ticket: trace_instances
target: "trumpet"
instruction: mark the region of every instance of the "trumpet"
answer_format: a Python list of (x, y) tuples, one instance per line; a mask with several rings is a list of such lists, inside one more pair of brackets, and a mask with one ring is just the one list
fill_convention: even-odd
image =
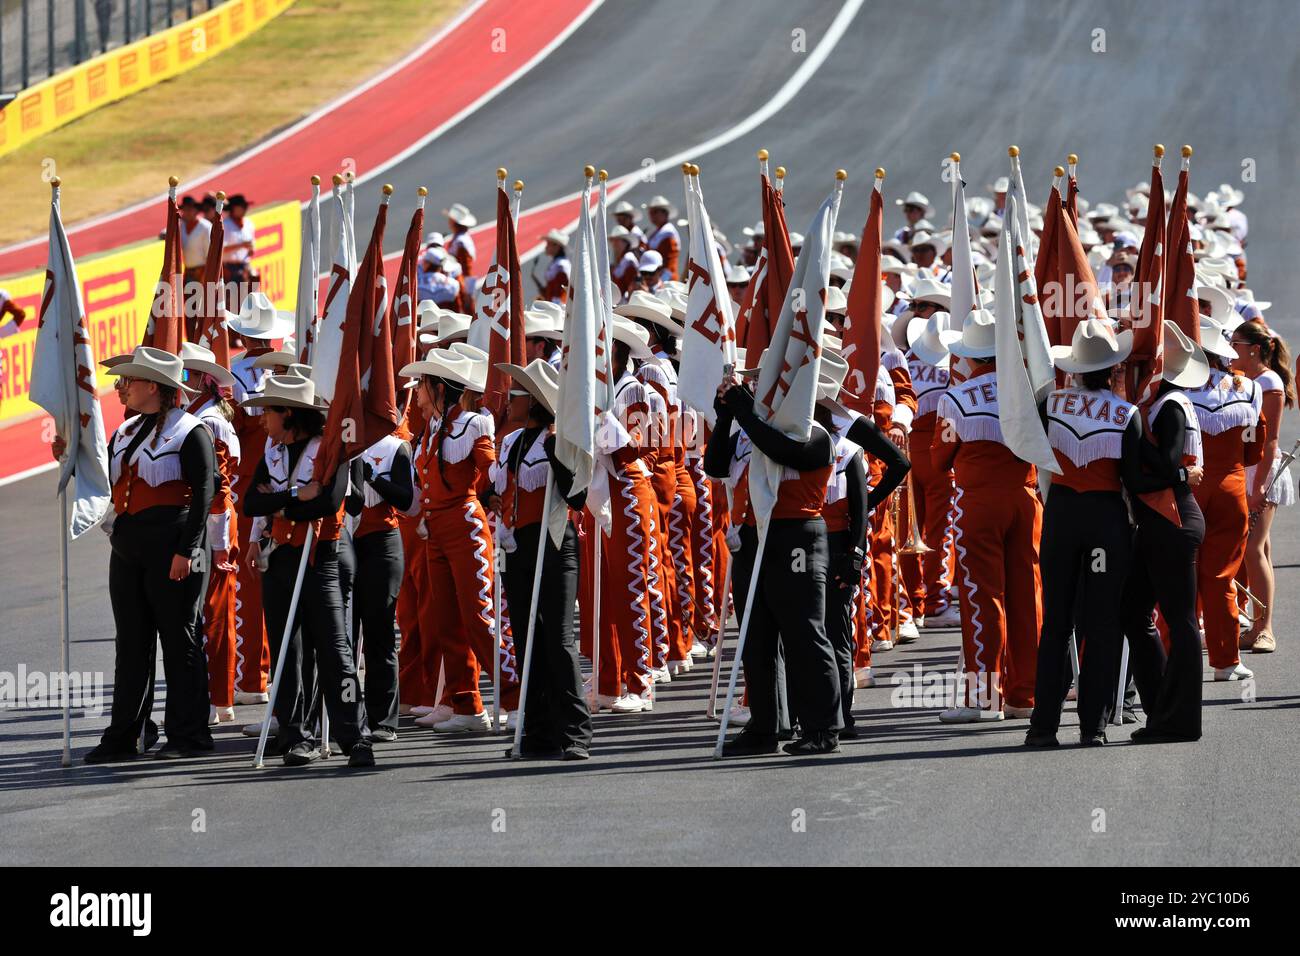
[[(907, 538), (898, 548), (899, 554), (924, 554), (932, 550), (924, 541), (918, 524), (915, 503), (913, 477), (910, 469), (904, 480), (906, 488), (909, 521)], [(895, 491), (895, 527), (897, 527), (899, 504), (901, 489)], [(904, 453), (910, 459), (910, 441), (905, 440)]]

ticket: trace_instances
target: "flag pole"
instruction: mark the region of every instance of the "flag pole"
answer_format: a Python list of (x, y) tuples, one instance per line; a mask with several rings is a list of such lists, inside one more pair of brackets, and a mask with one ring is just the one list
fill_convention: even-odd
[[(716, 699), (720, 678), (721, 662), (727, 615), (727, 607), (730, 595), (734, 562), (734, 556), (729, 553), (722, 586), (720, 602), (721, 606), (717, 613), (718, 617), (717, 632), (713, 646), (714, 652), (710, 692), (706, 709), (706, 717), (713, 720), (716, 716)], [(729, 519), (734, 505), (733, 490), (730, 486), (724, 486), (728, 503), (727, 512)]]
[[(494, 550), (493, 604), (495, 652), (493, 658), (493, 707), (492, 728), (494, 734), (500, 734), (501, 668), (501, 655), (503, 651), (502, 636), (502, 613), (501, 609), (502, 581), (505, 563), (503, 549), (497, 546)], [(499, 516), (494, 516), (495, 531), (494, 540), (500, 542), (501, 532), (501, 521)]]
[(523, 669), (520, 679), (520, 692), (513, 746), (511, 752), (512, 759), (520, 759), (525, 723), (525, 713), (530, 667), (534, 649), (539, 593), (546, 545), (549, 534), (549, 517), (554, 485), (554, 474), (548, 469), (548, 477), (545, 489), (538, 546), (531, 591)]
[(767, 537), (766, 526), (760, 535), (748, 589), (745, 606), (737, 641), (737, 648), (730, 672), (727, 695), (724, 709), (721, 715), (719, 730), (714, 752), (714, 759), (721, 759), (729, 720), (730, 711), (733, 705), (738, 675), (742, 662), (744, 648), (752, 612), (752, 607), (762, 563)]
[[(66, 484), (60, 492), (60, 543), (61, 637), (61, 657), (63, 676), (63, 743), (61, 765), (66, 768), (71, 766), (71, 741), (70, 662), (70, 636), (68, 534), (69, 522)], [(59, 182), (56, 178), (55, 183), (56, 189)]]
[[(263, 759), (271, 720), (285, 661), (288, 643), (291, 638), (295, 618), (312, 543), (315, 522), (309, 522), (307, 529), (282, 640), (259, 737), (253, 768), (260, 769), (265, 765)], [(325, 703), (322, 697), (322, 709), (324, 713)]]

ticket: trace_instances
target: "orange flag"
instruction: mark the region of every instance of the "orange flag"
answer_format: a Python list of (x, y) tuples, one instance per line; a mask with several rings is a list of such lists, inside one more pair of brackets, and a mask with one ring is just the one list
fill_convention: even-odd
[(1063, 213), (1062, 200), (1059, 189), (1059, 177), (1055, 177), (1043, 214), (1044, 225), (1037, 257), (1034, 265), (1035, 283), (1042, 306), (1043, 320), (1048, 332), (1049, 342), (1053, 345), (1063, 344), (1060, 335), (1060, 318), (1058, 304), (1050, 293), (1048, 282), (1059, 282), (1057, 271), (1057, 238)]
[(1184, 145), (1182, 163), (1176, 190), (1170, 210), (1166, 234), (1168, 246), (1164, 264), (1164, 285), (1165, 289), (1163, 317), (1172, 321), (1194, 342), (1200, 343), (1200, 319), (1198, 302), (1195, 293), (1195, 264), (1192, 252), (1186, 199), (1188, 191), (1191, 147)]
[(483, 405), (491, 410), (499, 427), (504, 423), (509, 404), (510, 376), (497, 368), (498, 362), (525, 366), (524, 316), (524, 293), (518, 258), (515, 224), (507, 191), (499, 184), (497, 197), (496, 248), (493, 265), (478, 292), (480, 314), (489, 318), (488, 370)]
[(747, 363), (754, 366), (770, 341), (794, 271), (794, 258), (784, 211), (783, 198), (771, 183), (766, 173), (761, 173), (761, 181), (764, 239), (759, 261), (745, 293), (738, 322), (738, 339), (744, 343)]
[(1146, 406), (1153, 400), (1163, 373), (1163, 336), (1162, 332), (1164, 275), (1167, 244), (1165, 199), (1160, 159), (1163, 152), (1162, 146), (1153, 161), (1147, 217), (1133, 282), (1134, 290), (1131, 300), (1133, 347), (1130, 359), (1129, 396), (1137, 396), (1138, 404)]
[(179, 354), (184, 335), (183, 284), (183, 262), (178, 205), (176, 201), (176, 184), (170, 186), (167, 207), (163, 259), (159, 282), (156, 288), (146, 329), (141, 345), (152, 347)]
[(870, 198), (869, 213), (861, 234), (861, 244), (847, 301), (846, 323), (842, 353), (850, 368), (845, 389), (857, 397), (844, 397), (847, 406), (869, 417), (874, 409), (875, 387), (881, 361), (881, 316), (883, 304), (881, 261), (881, 248), (883, 240), (883, 201), (882, 196), (883, 170), (878, 170)]
[(216, 219), (212, 226), (202, 285), (202, 299), (197, 317), (196, 326), (199, 343), (215, 353), (217, 365), (230, 368), (229, 336), (224, 319), (226, 300), (222, 266), (222, 257), (224, 241), (224, 225), (220, 214), (223, 203), (218, 199)]
[[(424, 222), (424, 196), (422, 192), (412, 217), (405, 240), (403, 255), (397, 276), (389, 320), (392, 337), (392, 366), (395, 371), (417, 360), (415, 314), (415, 299), (417, 295), (417, 272)], [(413, 390), (406, 390), (408, 399)]]

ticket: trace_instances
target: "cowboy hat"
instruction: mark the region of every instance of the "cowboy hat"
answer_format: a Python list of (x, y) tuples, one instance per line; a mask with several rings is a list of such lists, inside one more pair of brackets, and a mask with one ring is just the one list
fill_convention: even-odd
[(841, 396), (856, 398), (855, 394), (843, 392), (843, 384), (849, 372), (848, 362), (836, 353), (822, 353), (817, 388), (817, 400), (836, 411), (840, 410), (838, 400)]
[(442, 311), (434, 301), (429, 298), (418, 303), (416, 312), (417, 318), (417, 332), (436, 331), (438, 327), (440, 316)]
[(911, 206), (927, 210), (927, 215), (930, 208), (930, 202), (927, 197), (917, 191), (912, 191), (904, 198), (894, 200), (897, 206)]
[(562, 329), (557, 326), (554, 315), (550, 312), (536, 308), (541, 303), (534, 303), (534, 307), (524, 311), (524, 338), (542, 338), (556, 340), (562, 339)]
[(182, 342), (180, 356), (184, 369), (211, 375), (217, 382), (218, 386), (227, 387), (233, 386), (235, 379), (229, 370), (217, 363), (215, 354), (208, 348), (193, 342)]
[(1196, 299), (1209, 303), (1211, 309), (1209, 317), (1221, 325), (1225, 325), (1235, 311), (1235, 298), (1225, 290), (1214, 286), (1204, 285), (1196, 285), (1195, 290)]
[(480, 348), (458, 341), (449, 345), (448, 350), (468, 358), (473, 364), (470, 376), (471, 383), (467, 387), (474, 391), (483, 392), (486, 388), (486, 384), (488, 365), (488, 354)]
[(191, 395), (195, 393), (185, 387), (183, 381), (183, 364), (180, 356), (161, 349), (139, 345), (132, 353), (128, 361), (119, 363), (107, 369), (107, 374), (154, 382), (161, 385), (180, 389)]
[(1005, 193), (1009, 191), (1010, 187), (1010, 182), (1009, 177), (1003, 176), (998, 178), (988, 187), (995, 193)]
[(567, 245), (569, 240), (569, 236), (561, 230), (553, 228), (546, 232), (541, 239), (546, 242), (552, 242), (562, 247)]
[(450, 207), (442, 211), (443, 215), (447, 217), (451, 222), (466, 228), (472, 228), (478, 224), (476, 217), (469, 211), (467, 207), (459, 203), (453, 203)]
[(629, 202), (625, 200), (620, 200), (613, 205), (610, 210), (612, 215), (621, 215), (626, 214), (631, 216), (634, 223), (640, 221), (640, 213), (638, 209)]
[(737, 263), (723, 262), (723, 266), (727, 285), (747, 285), (750, 279), (750, 273), (748, 268), (742, 264)]
[(563, 326), (565, 319), (565, 306), (546, 299), (535, 299), (527, 309), (549, 318), (551, 322), (557, 329)]
[(628, 346), (631, 357), (639, 359), (650, 359), (654, 357), (649, 347), (649, 335), (647, 330), (632, 322), (616, 317), (610, 327), (614, 342), (621, 342)]
[(262, 369), (271, 369), (278, 366), (286, 366), (297, 361), (298, 353), (293, 339), (287, 339), (280, 350), (268, 352), (257, 356), (251, 364), (253, 368)]
[(847, 298), (842, 288), (832, 286), (826, 289), (825, 306), (824, 312), (829, 313), (844, 314), (847, 310)]
[(119, 365), (130, 361), (132, 357), (130, 353), (126, 353), (108, 357), (101, 360), (99, 364), (106, 369), (111, 369)]
[(881, 273), (897, 273), (902, 275), (913, 276), (917, 271), (917, 267), (894, 256), (887, 254), (881, 255)]
[(1184, 334), (1174, 322), (1163, 320), (1163, 365), (1162, 376), (1164, 380), (1180, 388), (1193, 389), (1201, 387), (1209, 380), (1210, 368), (1203, 349)]
[(1265, 311), (1270, 308), (1273, 303), (1267, 300), (1256, 300), (1253, 291), (1245, 286), (1237, 290), (1237, 297), (1239, 301), (1252, 306), (1260, 312)]
[(1110, 368), (1126, 359), (1131, 352), (1133, 344), (1133, 330), (1126, 330), (1116, 335), (1109, 324), (1095, 318), (1089, 318), (1076, 326), (1070, 346), (1058, 345), (1051, 348), (1052, 357), (1058, 370), (1070, 373), (1084, 373)]
[(625, 227), (620, 224), (614, 226), (607, 231), (607, 240), (622, 239), (630, 244), (633, 240), (633, 234)]
[(273, 375), (266, 378), (261, 389), (244, 401), (243, 406), (264, 407), (282, 407), (324, 410), (328, 404), (315, 392), (315, 383), (308, 377), (301, 377), (297, 375)]
[(686, 292), (671, 288), (664, 288), (664, 283), (654, 294), (669, 306), (672, 321), (675, 328), (674, 333), (679, 335), (684, 334), (684, 325), (688, 302)]
[(445, 245), (445, 238), (442, 232), (434, 230), (428, 233), (426, 240), (427, 246), (441, 247)]
[(283, 375), (286, 376), (293, 376), (306, 378), (310, 378), (312, 370), (311, 365), (295, 362), (288, 365)]
[(399, 372), (399, 376), (417, 379), (425, 375), (449, 381), (474, 391), (484, 391), (486, 384), (486, 361), (479, 367), (475, 358), (463, 352), (440, 348), (434, 348), (421, 360), (407, 364)]
[(676, 334), (682, 334), (682, 327), (672, 320), (671, 305), (654, 294), (638, 290), (631, 293), (627, 301), (615, 307), (613, 311), (616, 315), (631, 319), (637, 319), (651, 322), (664, 327)]
[(437, 342), (446, 342), (467, 338), (473, 318), (467, 314), (443, 310), (439, 314), (437, 333)]
[(509, 363), (498, 363), (495, 367), (511, 376), (515, 384), (525, 390), (540, 402), (554, 416), (558, 402), (559, 375), (555, 368), (543, 359), (535, 359), (526, 366), (520, 366)]
[(855, 233), (836, 230), (833, 234), (832, 242), (836, 247), (847, 245), (857, 247), (861, 244), (859, 238)]
[(1204, 353), (1212, 354), (1228, 361), (1236, 361), (1238, 357), (1236, 352), (1230, 343), (1229, 337), (1230, 333), (1229, 329), (1209, 316), (1202, 316), (1199, 327), (1200, 333), (1200, 345)]
[(237, 315), (226, 310), (225, 319), (228, 330), (245, 338), (269, 340), (286, 338), (293, 333), (295, 324), (295, 313), (276, 310), (266, 293), (255, 291), (246, 296)]
[(662, 209), (668, 211), (670, 216), (674, 215), (674, 208), (668, 199), (661, 195), (656, 195), (643, 205), (647, 210), (652, 209)]
[(965, 317), (959, 339), (950, 344), (949, 351), (958, 357), (975, 359), (993, 357), (996, 352), (996, 328), (993, 313), (986, 309), (974, 309)]
[(946, 312), (936, 312), (924, 321), (909, 321), (906, 331), (908, 348), (921, 360), (936, 367), (945, 367), (949, 360), (950, 345), (962, 337), (960, 333), (950, 327), (950, 315)]

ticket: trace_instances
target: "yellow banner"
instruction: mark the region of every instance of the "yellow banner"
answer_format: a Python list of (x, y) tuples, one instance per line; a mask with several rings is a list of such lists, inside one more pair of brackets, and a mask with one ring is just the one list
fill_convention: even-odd
[[(161, 271), (164, 247), (161, 240), (152, 240), (76, 262), (92, 349), (96, 361), (133, 350), (142, 340)], [(28, 316), (17, 330), (11, 321), (0, 327), (0, 427), (40, 410), (29, 399), (31, 362), (37, 330), (40, 300), (44, 286), (44, 270), (0, 281), (0, 287)], [(248, 216), (255, 229), (253, 266), (260, 274), (260, 287), (280, 310), (295, 309), (301, 244), (301, 208), (298, 202), (286, 202), (257, 209)], [(100, 379), (106, 389), (112, 380)]]
[(0, 156), (90, 112), (188, 70), (236, 44), (293, 4), (296, 0), (231, 0), (180, 24), (94, 58), (44, 80), (19, 94), (16, 100), (0, 112)]

